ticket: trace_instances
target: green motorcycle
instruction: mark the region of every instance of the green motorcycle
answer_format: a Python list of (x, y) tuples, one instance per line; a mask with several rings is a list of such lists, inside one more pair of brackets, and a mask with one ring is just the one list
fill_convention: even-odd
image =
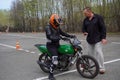
[[(99, 67), (98, 63), (95, 58), (94, 58), (91, 56), (87, 55), (83, 55), (81, 42), (76, 38), (78, 37), (76, 37), (72, 39), (70, 38), (63, 38), (61, 39), (65, 41), (69, 43), (67, 44), (60, 45), (60, 47), (58, 49), (59, 55), (58, 60), (58, 64), (59, 65), (55, 66), (55, 70), (62, 71), (68, 70), (73, 66), (75, 65), (73, 64), (76, 64), (76, 68), (80, 75), (86, 78), (90, 78), (90, 79), (94, 78), (98, 75), (99, 71)], [(37, 47), (42, 54), (39, 57), (38, 63), (40, 67), (42, 70), (43, 71), (47, 73), (49, 73), (49, 67), (51, 60), (51, 53), (49, 53), (47, 49), (45, 44), (36, 44), (35, 46)]]

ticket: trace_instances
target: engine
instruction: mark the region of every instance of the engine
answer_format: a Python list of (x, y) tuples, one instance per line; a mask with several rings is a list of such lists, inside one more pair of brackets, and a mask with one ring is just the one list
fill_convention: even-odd
[(58, 64), (60, 68), (66, 68), (68, 66), (69, 62), (69, 56), (67, 55), (60, 55), (58, 61), (59, 59), (59, 64)]

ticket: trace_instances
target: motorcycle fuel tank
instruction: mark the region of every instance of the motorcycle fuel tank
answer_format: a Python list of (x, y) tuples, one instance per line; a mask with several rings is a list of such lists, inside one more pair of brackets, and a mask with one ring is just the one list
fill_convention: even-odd
[(74, 54), (74, 50), (72, 45), (68, 44), (64, 44), (66, 45), (60, 45), (60, 47), (58, 49), (59, 53), (62, 54)]
[[(63, 55), (68, 54), (74, 54), (74, 50), (72, 46), (73, 45), (67, 44), (63, 44), (65, 45), (60, 45), (58, 49), (58, 52), (61, 54), (65, 54)], [(45, 53), (47, 53), (50, 57), (51, 55), (48, 51), (46, 45), (42, 45), (38, 44), (36, 45), (35, 45), (39, 50), (40, 52)]]

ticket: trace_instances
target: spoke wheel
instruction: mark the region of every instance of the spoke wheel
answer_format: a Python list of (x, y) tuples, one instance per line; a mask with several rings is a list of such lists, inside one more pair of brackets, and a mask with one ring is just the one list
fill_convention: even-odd
[[(39, 57), (39, 61), (49, 66), (50, 62), (50, 58), (45, 54), (41, 54)], [(49, 68), (43, 65), (39, 64), (39, 65), (42, 70), (43, 71), (47, 73), (49, 73)]]
[(86, 78), (91, 78), (91, 79), (96, 77), (98, 75), (99, 71), (99, 67), (98, 63), (95, 58), (92, 57), (88, 55), (83, 55), (82, 57), (77, 60), (76, 66), (77, 70), (80, 74), (82, 76)]

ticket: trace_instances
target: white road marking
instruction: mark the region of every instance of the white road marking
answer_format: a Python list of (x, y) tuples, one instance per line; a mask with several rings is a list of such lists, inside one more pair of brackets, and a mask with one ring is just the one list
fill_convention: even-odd
[[(47, 39), (45, 38), (36, 37), (30, 36), (21, 35), (15, 34), (8, 34), (6, 35), (15, 36), (27, 38), (36, 38), (43, 39)], [(82, 42), (87, 41), (85, 40), (79, 40)]]
[(25, 49), (18, 49), (22, 51)]
[(103, 63), (106, 64), (115, 62), (120, 61), (120, 59), (116, 59), (109, 61)]
[(120, 42), (111, 42), (114, 44), (120, 44)]
[(33, 54), (36, 52), (29, 52)]
[[(61, 73), (55, 75), (55, 77), (59, 76), (70, 73), (78, 71), (76, 69), (74, 70), (72, 70)], [(115, 62), (120, 61), (120, 59), (114, 59), (116, 60), (113, 60), (109, 61), (103, 63), (106, 64), (107, 64)], [(16, 49), (16, 47), (4, 44), (0, 43), (1, 46), (7, 47), (11, 48)], [(48, 76), (44, 76), (46, 77), (36, 78), (38, 79), (32, 79), (35, 80), (43, 80), (48, 78)], [(32, 52), (28, 50), (20, 49), (21, 50), (27, 52), (34, 53), (36, 52)], [(111, 42), (115, 44), (120, 44), (119, 42)]]
[[(70, 73), (78, 71), (76, 69), (74, 70), (68, 71), (58, 74), (54, 75), (55, 77), (59, 76)], [(34, 79), (32, 80), (43, 80), (48, 78), (48, 76), (45, 76), (45, 77)]]
[(16, 47), (4, 44), (0, 43), (1, 46), (7, 47), (11, 48), (16, 49)]
[[(14, 49), (15, 49), (17, 48), (13, 46), (0, 43), (0, 45), (6, 47)], [(21, 49), (18, 50), (20, 51), (24, 51), (28, 53), (35, 53), (35, 52), (27, 50), (21, 48)]]
[[(76, 70), (72, 70), (61, 73), (54, 75), (55, 77), (60, 76), (66, 74), (73, 73), (71, 72), (76, 72), (78, 70), (74, 69)], [(120, 59), (115, 59), (113, 60), (104, 62), (104, 64), (107, 64), (115, 62), (120, 61)], [(38, 79), (32, 79), (35, 80), (43, 80), (48, 78), (48, 76), (44, 76), (46, 77), (36, 78)]]
[(31, 52), (29, 50), (25, 50), (25, 52)]
[(79, 40), (83, 42), (83, 41), (87, 41), (85, 40)]
[[(39, 37), (28, 36), (22, 35), (14, 34), (8, 34), (6, 35), (15, 36), (27, 38), (41, 38)], [(46, 39), (44, 38), (43, 38), (41, 39)]]

